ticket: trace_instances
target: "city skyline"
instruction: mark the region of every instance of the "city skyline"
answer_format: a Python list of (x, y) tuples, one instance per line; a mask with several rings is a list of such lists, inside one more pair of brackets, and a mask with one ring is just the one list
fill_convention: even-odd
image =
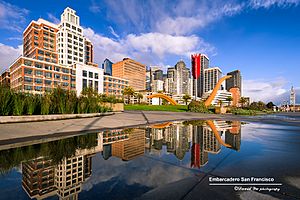
[[(179, 1), (173, 2), (165, 2), (159, 5), (151, 0), (142, 4), (132, 1), (126, 2), (132, 6), (126, 10), (122, 10), (125, 0), (117, 3), (110, 1), (92, 1), (85, 3), (81, 1), (70, 4), (66, 2), (60, 2), (58, 7), (55, 3), (46, 3), (47, 7), (19, 1), (0, 1), (0, 11), (1, 34), (0, 43), (1, 57), (0, 68), (7, 68), (21, 53), (22, 33), (31, 20), (41, 17), (56, 24), (64, 8), (68, 6), (76, 10), (82, 17), (82, 25), (86, 36), (92, 40), (95, 50), (95, 62), (101, 65), (106, 56), (114, 62), (126, 57), (130, 57), (148, 65), (161, 65), (165, 71), (167, 67), (174, 66), (177, 61), (182, 59), (190, 69), (190, 53), (205, 53), (210, 57), (211, 65), (220, 67), (224, 73), (237, 69), (241, 70), (243, 78), (244, 96), (249, 96), (254, 100), (275, 101), (279, 103), (288, 99), (290, 87), (294, 86), (297, 96), (300, 92), (297, 80), (297, 69), (299, 64), (296, 59), (298, 52), (296, 45), (299, 40), (297, 36), (299, 32), (296, 21), (299, 9), (299, 0), (260, 1), (255, 0), (246, 2), (230, 1), (218, 1), (213, 4), (195, 1), (184, 2)], [(239, 43), (238, 47), (232, 49), (232, 44)], [(195, 12), (188, 12), (192, 7)], [(153, 16), (145, 8), (155, 14)], [(278, 28), (278, 21), (282, 27)], [(293, 69), (294, 73), (290, 73)]]

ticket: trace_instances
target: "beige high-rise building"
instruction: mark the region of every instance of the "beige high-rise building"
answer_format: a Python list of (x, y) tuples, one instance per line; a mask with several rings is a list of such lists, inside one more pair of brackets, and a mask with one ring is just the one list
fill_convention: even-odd
[(129, 58), (124, 58), (123, 60), (113, 64), (112, 67), (112, 75), (120, 78), (127, 79), (129, 84), (133, 89), (137, 91), (144, 90), (147, 88), (145, 87), (146, 81), (146, 66), (140, 63)]

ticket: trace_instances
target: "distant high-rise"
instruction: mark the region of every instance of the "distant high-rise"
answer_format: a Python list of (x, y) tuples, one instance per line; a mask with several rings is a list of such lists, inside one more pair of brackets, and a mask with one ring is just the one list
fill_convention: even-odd
[(102, 67), (104, 70), (104, 75), (108, 75), (112, 76), (112, 67), (113, 63), (107, 58), (106, 58), (103, 63), (102, 66)]
[(228, 75), (231, 75), (232, 77), (226, 80), (226, 90), (228, 91), (232, 88), (236, 87), (239, 88), (241, 93), (242, 93), (242, 81), (241, 72), (238, 70), (233, 71), (226, 74)]
[(204, 93), (204, 84), (205, 86), (204, 79), (204, 70), (208, 68), (209, 66), (209, 58), (204, 54), (195, 54), (191, 56), (192, 65), (192, 69), (194, 81), (193, 94), (194, 95), (201, 98)]
[(293, 86), (292, 86), (290, 94), (290, 105), (294, 107), (295, 107), (296, 101), (296, 94), (294, 89)]
[(175, 95), (182, 95), (187, 94), (191, 95), (191, 91), (190, 72), (183, 61), (179, 61), (175, 66), (176, 67), (169, 68), (167, 72), (167, 80), (164, 82), (168, 82), (168, 87), (169, 91), (166, 92), (172, 93)]
[(134, 90), (138, 91), (145, 90), (146, 82), (146, 66), (136, 61), (129, 58), (124, 58), (123, 60), (113, 64), (112, 67), (112, 75), (120, 78), (127, 79), (129, 82), (129, 86), (131, 86)]
[(154, 80), (158, 80), (163, 81), (163, 71), (161, 70), (156, 70), (154, 73)]
[(222, 75), (222, 73), (221, 69), (217, 67), (213, 67), (213, 68), (204, 69), (204, 92), (207, 92), (214, 89), (215, 87)]

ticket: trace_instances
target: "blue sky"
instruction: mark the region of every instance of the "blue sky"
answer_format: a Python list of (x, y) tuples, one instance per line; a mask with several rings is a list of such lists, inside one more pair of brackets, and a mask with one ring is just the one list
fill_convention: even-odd
[(278, 102), (288, 99), (288, 91), (292, 85), (300, 89), (299, 77), (300, 71), (300, 0), (250, 0), (246, 1), (228, 0), (187, 0), (164, 1), (152, 0), (109, 0), (105, 1), (87, 0), (66, 1), (62, 0), (44, 0), (42, 5), (36, 0), (30, 1), (18, 0), (0, 1), (0, 68), (7, 68), (12, 61), (21, 53), (22, 33), (31, 20), (36, 20), (40, 17), (56, 23), (65, 7), (69, 6), (77, 11), (86, 36), (93, 41), (95, 48), (95, 61), (100, 64), (107, 57), (116, 62), (124, 57), (130, 57), (148, 65), (160, 65), (165, 69), (169, 66), (175, 65), (178, 60), (183, 59), (190, 68), (190, 54), (195, 52), (200, 53), (206, 53), (210, 58), (210, 66), (219, 66), (225, 74), (231, 70), (240, 69), (243, 75), (244, 95), (249, 96), (254, 100), (272, 100)]

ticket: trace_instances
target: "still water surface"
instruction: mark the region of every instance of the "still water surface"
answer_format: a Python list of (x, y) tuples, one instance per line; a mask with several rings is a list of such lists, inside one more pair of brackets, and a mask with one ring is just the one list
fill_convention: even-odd
[[(223, 177), (272, 177), (278, 182), (283, 183), (280, 194), (264, 193), (264, 195), (278, 196), (282, 199), (282, 193), (287, 193), (289, 198), (299, 197), (300, 183), (300, 158), (299, 154), (300, 146), (299, 129), (294, 127), (254, 123), (250, 124), (237, 121), (179, 121), (127, 129), (110, 130), (38, 144), (0, 151), (0, 199), (28, 199), (32, 198), (65, 199), (125, 199), (146, 198), (151, 199), (172, 185), (179, 191), (185, 189), (175, 184), (193, 177), (204, 177), (208, 176)], [(248, 194), (241, 192), (234, 192), (232, 187), (209, 187), (208, 179), (203, 179), (203, 186), (201, 190), (194, 189), (191, 194), (199, 197), (209, 189), (216, 190), (216, 195), (224, 190), (228, 191), (235, 198), (240, 198)]]

